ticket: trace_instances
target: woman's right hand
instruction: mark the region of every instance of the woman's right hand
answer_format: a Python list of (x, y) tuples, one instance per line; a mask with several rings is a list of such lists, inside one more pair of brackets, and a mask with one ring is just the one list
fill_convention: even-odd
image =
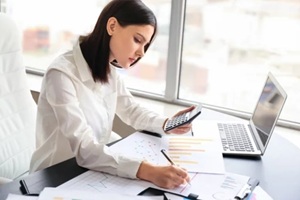
[(151, 164), (146, 162), (142, 162), (139, 169), (137, 173), (137, 177), (143, 180), (149, 181), (158, 186), (164, 188), (168, 189), (172, 189), (177, 187), (181, 185), (189, 183), (190, 179), (186, 170), (174, 165), (166, 166), (155, 166)]

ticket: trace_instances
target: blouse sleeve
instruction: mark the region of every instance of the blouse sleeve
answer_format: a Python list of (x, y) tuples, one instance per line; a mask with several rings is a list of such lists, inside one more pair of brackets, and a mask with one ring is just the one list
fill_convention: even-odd
[(67, 139), (79, 165), (89, 169), (106, 172), (112, 174), (130, 178), (136, 178), (136, 174), (142, 160), (130, 158), (112, 153), (106, 145), (95, 140), (92, 128), (88, 125), (84, 114), (79, 105), (80, 103), (77, 96), (77, 89), (74, 83), (76, 80), (63, 72), (56, 70), (51, 70), (45, 75), (47, 88), (46, 95), (47, 100), (51, 106), (55, 115), (58, 125), (59, 132)]
[(162, 128), (163, 124), (167, 118), (167, 117), (160, 115), (157, 113), (141, 106), (140, 104), (136, 102), (131, 94), (126, 87), (125, 83), (124, 82), (120, 76), (117, 76), (117, 89), (118, 95), (116, 112), (120, 119), (137, 130), (146, 130), (158, 133), (163, 134), (165, 133)]

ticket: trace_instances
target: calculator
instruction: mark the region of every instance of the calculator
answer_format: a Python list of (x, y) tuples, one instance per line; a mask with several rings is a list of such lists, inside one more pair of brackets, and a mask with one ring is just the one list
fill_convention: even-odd
[(173, 118), (168, 120), (165, 125), (164, 130), (164, 131), (168, 131), (173, 129), (177, 127), (187, 123), (191, 123), (201, 112), (202, 108), (202, 106), (200, 103), (198, 106), (191, 111), (184, 113)]

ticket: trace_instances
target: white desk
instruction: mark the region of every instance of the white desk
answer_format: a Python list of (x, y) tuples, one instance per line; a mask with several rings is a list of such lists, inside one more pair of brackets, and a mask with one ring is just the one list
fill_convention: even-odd
[[(255, 159), (235, 158), (225, 157), (224, 159), (226, 171), (254, 177), (260, 180), (260, 186), (276, 200), (287, 200), (299, 199), (300, 195), (300, 169), (300, 149), (276, 133), (276, 128), (265, 154), (261, 159)], [(26, 182), (29, 183), (29, 187), (32, 188), (33, 192), (40, 192), (45, 186), (57, 186), (75, 176), (86, 171), (86, 170), (77, 165), (74, 158), (56, 165), (32, 174), (25, 178)], [(203, 109), (202, 113), (196, 120), (234, 120), (238, 118), (207, 109)], [(0, 187), (0, 200), (4, 200), (9, 192), (20, 194), (19, 185), (18, 180), (11, 183)], [(41, 79), (32, 80), (32, 84), (36, 87), (32, 89), (39, 92)]]

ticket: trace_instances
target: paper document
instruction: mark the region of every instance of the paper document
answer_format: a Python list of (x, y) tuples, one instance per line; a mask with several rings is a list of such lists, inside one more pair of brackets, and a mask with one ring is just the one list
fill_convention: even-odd
[[(150, 182), (139, 180), (134, 180), (111, 175), (104, 173), (92, 171), (90, 170), (76, 177), (57, 187), (57, 188), (61, 189), (82, 190), (89, 192), (98, 193), (116, 193), (121, 194), (136, 195), (150, 187), (169, 192), (182, 195), (187, 196), (191, 193), (198, 194), (200, 199), (211, 200), (218, 200), (231, 199), (237, 195), (240, 190), (248, 181), (250, 177), (232, 173), (220, 174), (196, 173), (189, 173), (191, 180), (191, 185), (188, 184), (180, 186), (177, 188), (169, 190), (157, 186)], [(124, 186), (127, 188), (124, 191)]]
[(188, 200), (186, 198), (176, 195), (168, 193), (166, 193), (164, 194), (167, 200)]
[[(167, 189), (163, 189), (164, 191), (168, 191), (172, 193), (179, 194), (187, 197), (190, 193), (197, 194), (199, 199), (212, 200), (218, 200), (233, 199), (244, 185), (249, 181), (249, 177), (241, 175), (231, 173), (227, 173), (224, 175), (216, 174), (194, 173), (190, 173), (191, 181), (191, 185), (187, 184), (174, 189), (169, 190)], [(162, 189), (156, 186), (153, 186), (155, 188)]]
[(35, 196), (28, 196), (13, 194), (9, 194), (7, 198), (5, 199), (8, 200), (38, 200), (39, 197)]
[(110, 200), (163, 200), (163, 196), (147, 196), (127, 195), (115, 193), (104, 193), (94, 192), (83, 190), (78, 189), (74, 190), (70, 189), (48, 188), (45, 188), (41, 193), (38, 200), (90, 200), (97, 200), (101, 199)]
[(259, 186), (257, 186), (252, 193), (246, 200), (273, 200), (273, 198), (268, 194)]
[[(180, 166), (180, 167), (184, 168), (189, 172), (213, 173), (220, 174), (224, 174), (225, 170), (223, 158), (221, 150), (217, 144), (218, 141), (212, 138), (208, 137), (203, 137), (181, 136), (165, 136), (163, 140), (162, 147), (166, 149), (169, 156), (175, 164)], [(166, 158), (162, 160), (160, 160), (160, 164), (166, 162)]]
[(162, 147), (162, 138), (143, 133), (139, 132), (136, 132), (119, 141), (113, 145), (109, 147), (111, 151), (121, 154), (125, 154), (127, 158), (128, 157), (131, 157), (138, 158), (146, 160), (151, 163), (155, 164), (159, 164), (159, 158), (161, 157), (163, 158), (160, 152), (160, 151)]
[[(273, 200), (273, 198), (272, 198), (259, 186), (257, 186), (252, 193), (248, 198), (245, 199), (247, 200)], [(186, 198), (176, 195), (168, 193), (165, 193), (165, 198), (166, 196), (167, 200), (185, 200)], [(221, 198), (221, 200), (225, 200), (223, 199)], [(232, 199), (231, 197), (230, 199)]]
[[(89, 171), (86, 172), (68, 181), (57, 187), (57, 188), (64, 189), (82, 190), (101, 193), (102, 192), (112, 192), (132, 195), (136, 195), (145, 189), (153, 185), (148, 182), (140, 180), (136, 180), (119, 177), (104, 173), (89, 170)], [(126, 186), (126, 190), (124, 190), (124, 186)]]
[(109, 147), (113, 152), (127, 155), (125, 156), (144, 159), (156, 165), (167, 165), (171, 163), (162, 155), (161, 150), (165, 149), (169, 156), (174, 162), (176, 164), (190, 172), (212, 173), (221, 174), (225, 173), (224, 161), (223, 160), (221, 145), (219, 144), (220, 140), (213, 137), (206, 136), (204, 137), (182, 136), (166, 136), (158, 137), (139, 132), (136, 132), (113, 145)]

